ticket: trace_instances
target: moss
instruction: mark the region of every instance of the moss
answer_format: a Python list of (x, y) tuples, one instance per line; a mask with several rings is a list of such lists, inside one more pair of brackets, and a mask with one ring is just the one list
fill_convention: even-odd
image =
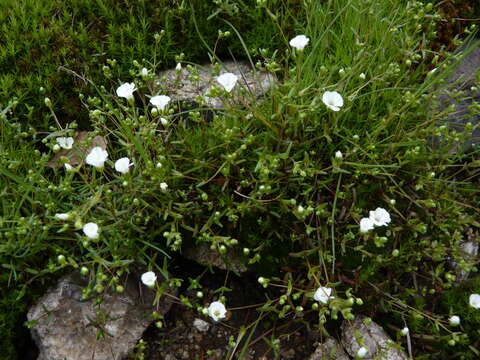
[(3, 349), (0, 353), (0, 359), (11, 360), (20, 358), (19, 350), (25, 348), (26, 339), (28, 339), (28, 331), (23, 325), (23, 323), (25, 318), (26, 306), (24, 301), (18, 301), (18, 297), (21, 295), (19, 291), (10, 289), (7, 284), (2, 282), (0, 288), (2, 289), (0, 299), (0, 349)]
[[(207, 51), (201, 38), (213, 49), (219, 30), (234, 32), (225, 20), (229, 22), (242, 34), (248, 51), (269, 45), (273, 48), (283, 46), (276, 24), (265, 12), (255, 7), (255, 1), (240, 2), (235, 13), (223, 11), (212, 17), (219, 10), (213, 2), (195, 0), (191, 2), (165, 0), (119, 1), (114, 0), (57, 2), (50, 0), (29, 0), (21, 2), (5, 1), (0, 4), (0, 81), (0, 104), (15, 96), (34, 107), (33, 117), (22, 119), (37, 127), (50, 125), (48, 112), (43, 105), (43, 96), (49, 96), (62, 123), (75, 119), (88, 126), (85, 112), (81, 112), (81, 105), (77, 97), (78, 92), (90, 93), (92, 89), (80, 78), (86, 76), (99, 86), (102, 82), (101, 65), (109, 58), (117, 58), (120, 68), (115, 76), (126, 81), (130, 76), (128, 72), (134, 59), (148, 64), (155, 62), (160, 69), (174, 65), (176, 55), (184, 51), (186, 61), (202, 62), (208, 60)], [(220, 41), (216, 47), (218, 57), (246, 57), (246, 50), (235, 35)], [(280, 13), (285, 15), (278, 20), (285, 22), (284, 30), (292, 30), (295, 22), (285, 20), (295, 12), (298, 1), (287, 0), (278, 4)], [(164, 34), (156, 54), (154, 36), (163, 30)], [(77, 77), (70, 72), (61, 71), (66, 68), (81, 76)], [(201, 33), (201, 37), (197, 32), (193, 16)], [(26, 114), (28, 109), (24, 106), (20, 111)], [(44, 93), (38, 92), (40, 87), (45, 89)]]

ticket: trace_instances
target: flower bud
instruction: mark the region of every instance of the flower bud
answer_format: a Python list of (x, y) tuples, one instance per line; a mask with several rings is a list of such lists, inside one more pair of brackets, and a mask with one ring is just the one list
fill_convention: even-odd
[(360, 347), (356, 354), (356, 357), (360, 359), (362, 359), (367, 355), (368, 351), (368, 349), (367, 348), (362, 346), (363, 347)]
[(454, 315), (449, 318), (449, 321), (452, 326), (456, 326), (460, 324), (460, 317), (455, 315)]

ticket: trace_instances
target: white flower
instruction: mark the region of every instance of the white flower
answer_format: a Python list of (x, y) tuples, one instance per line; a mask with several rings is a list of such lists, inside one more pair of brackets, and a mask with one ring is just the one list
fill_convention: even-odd
[(147, 68), (142, 68), (140, 73), (142, 77), (144, 77), (148, 76), (149, 72)]
[(335, 154), (335, 158), (340, 160), (343, 159), (343, 155), (341, 151), (336, 151)]
[(162, 117), (160, 119), (160, 123), (165, 126), (168, 124), (168, 120)]
[(409, 328), (407, 327), (405, 327), (400, 331), (403, 336), (407, 336), (405, 335), (409, 334)]
[(290, 40), (289, 44), (294, 48), (299, 51), (303, 51), (303, 50), (308, 43), (309, 43), (310, 39), (304, 35), (298, 35), (296, 36)]
[(390, 214), (383, 208), (378, 208), (373, 211), (369, 212), (370, 216), (369, 217), (375, 226), (385, 226), (389, 223), (391, 222)]
[(164, 95), (158, 95), (150, 98), (150, 103), (158, 109), (160, 110), (164, 110), (165, 108), (171, 100), (172, 99), (168, 96)]
[(154, 272), (150, 271), (149, 271), (142, 274), (141, 279), (142, 283), (147, 286), (150, 287), (154, 286), (155, 282), (156, 282), (157, 278)]
[(362, 218), (360, 221), (360, 232), (364, 233), (369, 231), (373, 229), (374, 228), (374, 224), (372, 220), (369, 218)]
[(460, 323), (460, 317), (455, 315), (454, 315), (449, 318), (449, 320), (450, 324), (454, 326), (461, 324)]
[(168, 187), (168, 184), (164, 182), (163, 181), (160, 185), (160, 187), (162, 191), (166, 191)]
[(322, 99), (323, 103), (330, 109), (334, 111), (339, 111), (340, 109), (344, 104), (342, 96), (337, 92), (335, 91), (329, 92), (331, 91), (327, 91), (323, 94)]
[(127, 173), (129, 171), (129, 167), (133, 165), (133, 162), (131, 163), (129, 158), (128, 157), (124, 157), (122, 158), (121, 158), (116, 161), (114, 166), (116, 171), (117, 171), (123, 174)]
[(105, 150), (101, 147), (98, 146), (93, 148), (87, 156), (86, 159), (86, 163), (90, 165), (94, 166), (98, 168), (103, 168), (105, 162), (108, 157), (108, 154), (106, 150)]
[(97, 239), (99, 236), (99, 231), (98, 233), (99, 228), (97, 224), (92, 222), (88, 222), (90, 223), (86, 223), (83, 227), (83, 231), (86, 236), (91, 239)]
[(217, 81), (227, 92), (231, 92), (234, 87), (235, 86), (238, 79), (238, 78), (235, 74), (229, 72), (225, 73), (224, 73), (217, 77)]
[(74, 167), (72, 166), (68, 163), (64, 163), (64, 166), (67, 172), (74, 171)]
[(176, 72), (177, 70), (178, 72), (182, 70), (182, 66), (180, 62), (178, 63), (177, 64), (175, 68)]
[(59, 146), (64, 149), (72, 149), (72, 148), (74, 141), (73, 137), (57, 137), (56, 140)]
[(129, 99), (133, 98), (133, 93), (136, 89), (135, 84), (133, 83), (124, 83), (116, 89), (116, 93), (119, 97), (123, 97), (124, 98)]
[(214, 301), (209, 305), (208, 310), (208, 314), (214, 321), (218, 321), (221, 319), (225, 318), (226, 313), (226, 309), (224, 305), (220, 302), (218, 301)]
[(66, 213), (57, 213), (55, 214), (55, 218), (56, 218), (60, 220), (68, 220), (70, 216), (70, 214)]
[(470, 306), (471, 306), (476, 309), (480, 309), (480, 295), (478, 294), (471, 294), (469, 298), (469, 302)]
[(319, 287), (315, 292), (314, 296), (314, 300), (318, 301), (326, 305), (329, 300), (334, 298), (335, 297), (331, 296), (332, 290), (332, 288), (324, 287)]
[(363, 358), (367, 355), (368, 351), (368, 349), (367, 348), (362, 346), (362, 348), (361, 346), (357, 352), (356, 356), (359, 358)]
[(365, 80), (366, 76), (365, 73), (361, 73), (359, 76), (360, 79)]

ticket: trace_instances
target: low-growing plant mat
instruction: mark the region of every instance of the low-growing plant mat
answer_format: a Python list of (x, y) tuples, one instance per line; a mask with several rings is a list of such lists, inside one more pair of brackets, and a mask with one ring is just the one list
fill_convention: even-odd
[[(238, 307), (229, 286), (229, 274), (221, 273), (225, 281), (207, 286), (209, 266), (201, 272), (173, 271), (186, 247), (206, 246), (223, 258), (232, 251), (251, 273), (244, 278), (257, 279), (264, 301), (252, 310), (263, 325), (305, 318), (312, 331), (324, 336), (335, 335), (335, 324), (367, 314), (389, 331), (394, 340), (417, 359), (448, 358), (477, 359), (480, 352), (478, 329), (480, 318), (476, 295), (480, 290), (476, 257), (465, 257), (461, 249), (463, 242), (479, 236), (478, 150), (458, 151), (456, 145), (467, 139), (477, 124), (465, 124), (465, 132), (456, 132), (441, 122), (455, 109), (437, 110), (438, 95), (466, 96), (442, 82), (454, 65), (445, 51), (431, 49), (437, 22), (443, 19), (433, 5), (395, 0), (379, 2), (346, 0), (314, 2), (258, 1), (235, 11), (234, 1), (215, 1), (217, 27), (209, 38), (199, 9), (190, 24), (195, 30), (197, 45), (216, 62), (229, 52), (225, 39), (257, 67), (275, 77), (277, 85), (265, 96), (234, 107), (234, 98), (251, 94), (237, 83), (218, 83), (204, 95), (223, 98), (225, 108), (213, 112), (200, 97), (188, 110), (172, 99), (160, 107), (155, 96), (170, 95), (154, 77), (169, 61), (139, 59), (127, 51), (121, 36), (101, 52), (107, 54), (88, 72), (64, 64), (65, 74), (85, 84), (74, 116), (64, 116), (54, 88), (43, 89), (29, 121), (26, 108), (35, 104), (24, 97), (2, 101), (0, 132), (0, 185), (2, 212), (0, 220), (0, 263), (3, 270), (1, 295), (17, 292), (15, 300), (24, 303), (15, 312), (20, 315), (51, 281), (67, 271), (79, 271), (90, 279), (84, 298), (99, 297), (106, 291), (122, 291), (121, 277), (139, 267), (169, 277), (169, 285), (184, 290), (176, 301), (205, 317), (212, 302), (234, 313)], [(108, 147), (85, 155), (84, 165), (51, 169), (47, 166), (66, 140), (82, 127), (81, 116), (87, 120), (91, 138), (102, 135)], [(246, 42), (250, 32), (241, 25), (244, 10), (251, 11), (243, 18), (270, 21), (274, 26), (251, 44)], [(195, 79), (183, 42), (171, 48), (171, 56)], [(154, 34), (145, 44), (159, 50), (172, 34)], [(269, 331), (270, 355), (287, 336)], [(137, 6), (124, 2), (121, 7), (103, 9), (101, 15)], [(138, 20), (135, 11), (125, 12), (122, 24)], [(16, 339), (9, 335), (18, 322), (9, 321), (11, 327), (2, 339), (11, 344)], [(459, 270), (470, 273), (472, 277), (460, 283)], [(236, 357), (249, 346), (248, 341), (233, 351)], [(161, 293), (161, 284), (140, 281)], [(16, 357), (14, 347), (4, 346), (10, 359)], [(431, 146), (434, 137), (443, 139), (440, 147)], [(135, 37), (137, 27), (129, 27), (128, 34)], [(127, 169), (116, 163), (126, 157)], [(165, 325), (152, 313), (156, 326)], [(453, 315), (460, 317), (460, 325), (450, 320)], [(399, 331), (408, 326), (408, 337)], [(220, 318), (222, 325), (228, 326), (228, 319)], [(87, 145), (74, 143), (76, 150)]]

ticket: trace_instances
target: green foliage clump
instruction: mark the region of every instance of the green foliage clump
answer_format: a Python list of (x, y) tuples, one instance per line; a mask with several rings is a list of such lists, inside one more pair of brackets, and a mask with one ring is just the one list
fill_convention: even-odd
[[(0, 308), (2, 311), (0, 313), (0, 347), (2, 351), (0, 355), (0, 359), (14, 359), (18, 358), (18, 350), (22, 348), (25, 343), (28, 330), (23, 325), (22, 319), (25, 317), (26, 305), (23, 301), (18, 301), (17, 297), (19, 294), (17, 290), (9, 293), (4, 293), (1, 291)], [(0, 285), (4, 288), (5, 281), (1, 278)]]

